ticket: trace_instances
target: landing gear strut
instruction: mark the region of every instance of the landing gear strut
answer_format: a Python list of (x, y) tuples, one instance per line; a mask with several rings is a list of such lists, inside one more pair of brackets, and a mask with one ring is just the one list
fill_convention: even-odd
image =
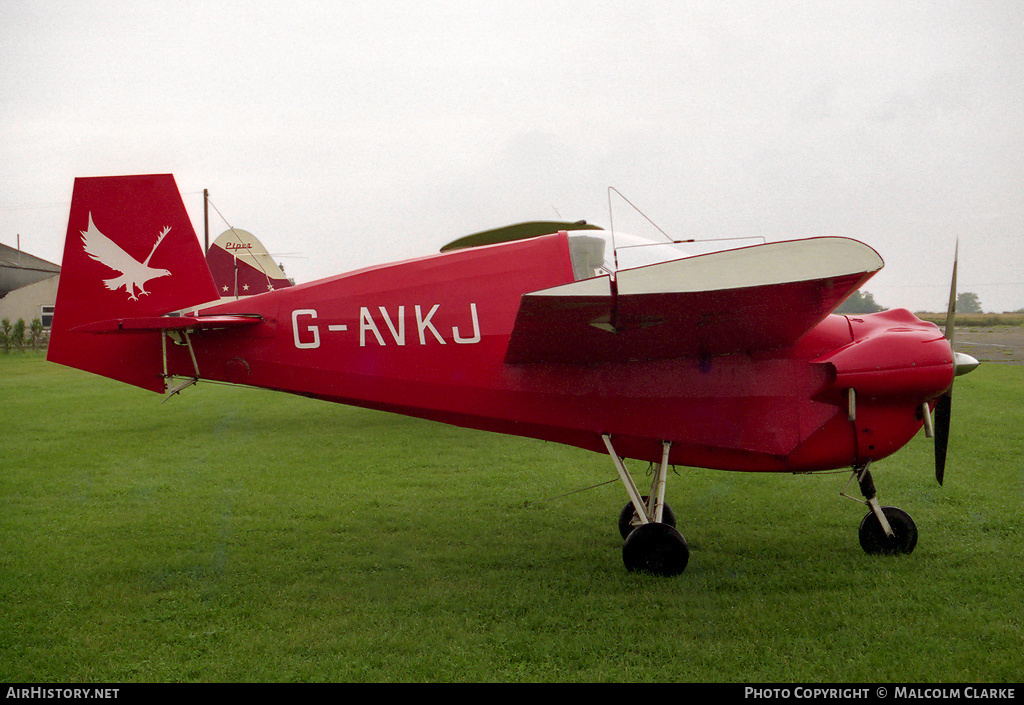
[(909, 514), (898, 508), (889, 506), (881, 506), (876, 497), (876, 492), (871, 474), (868, 468), (870, 462), (854, 468), (851, 480), (856, 477), (861, 491), (870, 510), (861, 522), (859, 530), (859, 540), (864, 551), (870, 554), (882, 554), (886, 555), (909, 554), (914, 550), (918, 537), (916, 525)]
[(625, 541), (623, 548), (623, 561), (629, 572), (646, 572), (658, 575), (670, 576), (682, 573), (688, 562), (689, 550), (684, 537), (675, 528), (675, 515), (664, 501), (665, 487), (671, 442), (664, 442), (662, 460), (653, 481), (649, 495), (642, 497), (621, 459), (615, 452), (610, 436), (606, 434), (602, 438), (631, 501), (623, 510), (619, 519), (619, 530)]

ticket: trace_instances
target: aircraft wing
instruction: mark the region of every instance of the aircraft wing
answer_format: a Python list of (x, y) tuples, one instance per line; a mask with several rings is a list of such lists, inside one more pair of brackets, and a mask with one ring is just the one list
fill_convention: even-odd
[(822, 320), (884, 265), (875, 250), (852, 239), (826, 237), (766, 244), (706, 254), (618, 272), (614, 280), (605, 275), (523, 295), (505, 358), (508, 363), (562, 362), (591, 363), (717, 355), (788, 347)]
[(471, 247), (507, 242), (536, 237), (561, 231), (602, 230), (599, 226), (589, 224), (583, 220), (574, 222), (552, 221), (531, 221), (497, 228), (461, 237), (443, 246), (440, 251), (445, 252)]

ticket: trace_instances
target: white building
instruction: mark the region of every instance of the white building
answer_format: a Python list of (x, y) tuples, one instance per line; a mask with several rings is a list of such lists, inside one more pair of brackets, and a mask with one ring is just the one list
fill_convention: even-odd
[(3, 244), (0, 244), (0, 319), (6, 318), (12, 323), (22, 318), (28, 326), (34, 318), (40, 318), (45, 329), (49, 329), (52, 319), (59, 278), (60, 266)]

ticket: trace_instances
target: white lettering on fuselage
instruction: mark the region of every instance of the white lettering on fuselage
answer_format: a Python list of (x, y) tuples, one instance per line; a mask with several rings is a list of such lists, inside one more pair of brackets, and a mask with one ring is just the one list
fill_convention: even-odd
[(312, 339), (302, 340), (304, 336), (300, 335), (298, 320), (300, 316), (307, 316), (313, 319), (317, 318), (317, 312), (313, 309), (297, 309), (292, 312), (292, 320), (293, 338), (296, 349), (309, 349), (318, 348), (320, 344), (319, 329), (317, 325), (307, 325), (304, 333), (312, 333)]
[[(406, 326), (406, 306), (398, 306), (394, 316), (383, 306), (378, 306), (376, 315), (369, 307), (359, 307), (359, 346), (364, 348), (368, 345), (387, 346), (391, 344), (402, 346), (407, 345)], [(317, 322), (318, 314), (317, 309), (295, 309), (291, 315), (293, 340), (296, 349), (315, 349), (321, 346), (321, 329), (326, 328), (327, 332), (348, 332), (348, 326), (343, 324), (331, 324), (323, 326)], [(435, 304), (424, 313), (423, 307), (415, 305), (413, 309), (418, 342), (421, 347), (434, 342), (445, 346), (448, 341), (432, 320), (441, 308), (441, 304)], [(451, 329), (451, 340), (458, 344), (474, 344), (482, 341), (476, 303), (469, 303), (469, 309), (473, 334), (466, 336), (461, 335), (459, 326), (453, 325)]]

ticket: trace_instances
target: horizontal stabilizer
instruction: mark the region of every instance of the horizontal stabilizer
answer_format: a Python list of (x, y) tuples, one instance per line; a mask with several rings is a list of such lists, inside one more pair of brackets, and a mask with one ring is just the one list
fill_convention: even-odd
[(749, 352), (789, 346), (818, 323), (883, 266), (880, 256), (869, 246), (846, 238), (815, 238), (727, 250), (618, 272), (614, 281), (605, 275), (523, 295), (505, 362), (616, 362)]
[(156, 317), (112, 319), (91, 323), (75, 328), (74, 332), (108, 333), (183, 330), (207, 330), (246, 327), (259, 323), (263, 318), (256, 315), (223, 315), (219, 316), (162, 316)]

